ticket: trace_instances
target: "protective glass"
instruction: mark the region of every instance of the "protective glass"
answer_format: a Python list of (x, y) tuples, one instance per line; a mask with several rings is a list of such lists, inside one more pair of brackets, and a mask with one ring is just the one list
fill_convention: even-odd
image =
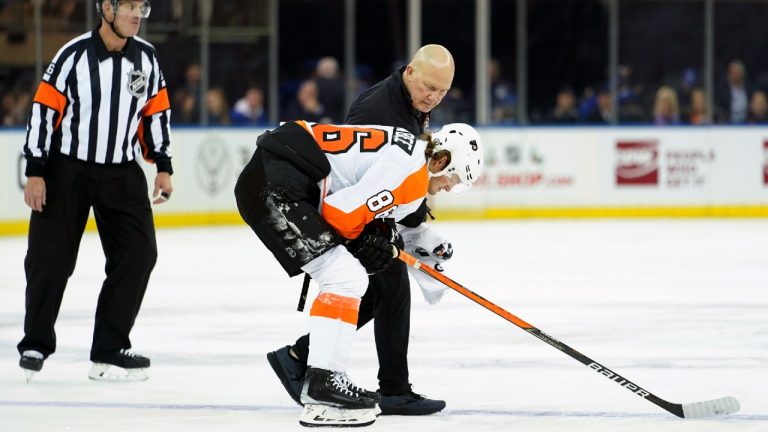
[(150, 14), (151, 8), (151, 4), (149, 0), (138, 1), (134, 0), (126, 0), (118, 2), (117, 13), (120, 14), (126, 14), (132, 16), (137, 16), (143, 18), (147, 18)]

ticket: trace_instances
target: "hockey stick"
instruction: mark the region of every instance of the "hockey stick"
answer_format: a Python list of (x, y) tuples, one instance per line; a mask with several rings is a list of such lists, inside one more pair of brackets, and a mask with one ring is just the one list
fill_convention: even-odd
[(740, 408), (738, 400), (731, 396), (710, 400), (685, 404), (672, 403), (660, 398), (636, 384), (556, 339), (518, 317), (449, 278), (406, 252), (401, 250), (398, 258), (409, 266), (426, 274), (517, 326), (537, 338), (573, 358), (635, 394), (647, 400), (669, 412), (681, 418), (704, 418), (719, 415), (725, 415), (737, 412)]

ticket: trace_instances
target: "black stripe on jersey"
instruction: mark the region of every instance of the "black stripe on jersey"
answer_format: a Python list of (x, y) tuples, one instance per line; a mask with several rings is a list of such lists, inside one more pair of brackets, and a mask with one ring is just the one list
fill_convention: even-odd
[[(95, 161), (96, 149), (98, 140), (99, 120), (99, 108), (101, 100), (101, 94), (100, 77), (99, 62), (95, 47), (92, 43), (87, 48), (87, 57), (89, 65), (91, 87), (91, 102), (90, 125), (88, 140), (88, 161)], [(74, 154), (70, 156), (77, 157)]]
[(123, 56), (113, 56), (111, 60), (113, 64), (112, 83), (112, 90), (110, 100), (110, 105), (108, 141), (106, 155), (105, 163), (112, 163), (116, 145), (119, 110), (121, 102), (121, 86), (122, 64)]
[(160, 116), (163, 143), (160, 150), (164, 155), (167, 151), (168, 145), (170, 141), (169, 130), (169, 120), (168, 111), (163, 111)]
[[(49, 77), (48, 82), (55, 84), (66, 60), (74, 54), (77, 54), (79, 50), (82, 50), (82, 45), (88, 41), (86, 39), (73, 44), (64, 50), (59, 57), (55, 66)], [(75, 64), (79, 56), (74, 57)], [(74, 69), (74, 63), (73, 66)]]
[[(81, 104), (79, 96), (79, 90), (77, 85), (72, 85), (68, 87), (73, 99), (74, 101), (72, 107), (72, 114), (70, 131), (71, 137), (71, 146), (70, 155), (76, 157), (79, 149), (80, 143), (79, 131)], [(76, 67), (85, 52), (81, 51), (75, 55), (72, 69), (68, 78), (77, 76), (76, 71)]]

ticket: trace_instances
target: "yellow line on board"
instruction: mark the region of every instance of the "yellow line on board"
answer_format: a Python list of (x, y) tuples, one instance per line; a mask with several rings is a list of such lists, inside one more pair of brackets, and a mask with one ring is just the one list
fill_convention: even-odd
[[(453, 209), (432, 211), (439, 220), (461, 220), (551, 218), (768, 218), (768, 206), (718, 206), (716, 207), (617, 207), (595, 208), (489, 208), (481, 210), (469, 210)], [(213, 213), (155, 214), (155, 226), (162, 228), (221, 225), (237, 225), (244, 224), (239, 214), (235, 212)], [(28, 221), (0, 221), (0, 236), (26, 234), (28, 229)], [(93, 231), (97, 228), (92, 217), (86, 227), (86, 231)]]

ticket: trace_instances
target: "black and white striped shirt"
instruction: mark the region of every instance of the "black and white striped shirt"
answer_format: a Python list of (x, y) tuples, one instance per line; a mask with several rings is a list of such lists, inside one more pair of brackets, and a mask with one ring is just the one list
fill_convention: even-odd
[(47, 69), (35, 96), (28, 124), (26, 141), (23, 150), (27, 163), (26, 176), (42, 176), (46, 159), (51, 152), (57, 152), (80, 160), (102, 164), (117, 164), (133, 161), (140, 153), (149, 161), (156, 163), (158, 171), (172, 172), (169, 149), (170, 137), (170, 105), (164, 79), (152, 45), (137, 37), (129, 38), (123, 51), (109, 53), (97, 29), (71, 40), (61, 48)]

